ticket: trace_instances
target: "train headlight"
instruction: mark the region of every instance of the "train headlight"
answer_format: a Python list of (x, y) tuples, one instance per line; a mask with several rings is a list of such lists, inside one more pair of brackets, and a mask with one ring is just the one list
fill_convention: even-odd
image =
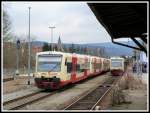
[(42, 76), (40, 77), (43, 79), (46, 77)]
[(34, 73), (34, 77), (40, 77), (40, 74), (38, 73)]

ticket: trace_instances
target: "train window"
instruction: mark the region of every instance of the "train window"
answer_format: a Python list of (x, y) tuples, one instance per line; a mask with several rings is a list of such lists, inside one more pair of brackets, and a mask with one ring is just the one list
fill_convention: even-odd
[(98, 69), (101, 69), (102, 64), (100, 63), (98, 63)]
[(111, 63), (112, 67), (122, 67), (122, 62), (113, 62)]
[(38, 65), (38, 71), (41, 72), (46, 72), (50, 71), (57, 72), (61, 71), (61, 63), (59, 62), (39, 62)]
[(76, 68), (77, 72), (81, 72), (80, 67), (79, 63), (78, 65), (77, 63)]
[(77, 64), (76, 67), (76, 71), (79, 72), (84, 72), (85, 68), (83, 68), (81, 64)]
[(80, 64), (80, 68), (83, 69), (89, 69), (90, 67), (90, 62), (87, 62), (83, 64)]
[(101, 67), (101, 63), (96, 63), (95, 69), (96, 67), (96, 69), (100, 69)]
[(111, 67), (122, 67), (122, 64), (123, 60), (121, 59), (111, 59)]
[(68, 62), (67, 65), (67, 73), (71, 73), (72, 69), (72, 63)]
[(93, 70), (94, 69), (96, 68), (96, 64), (94, 63), (92, 63)]
[(97, 70), (98, 66), (98, 65), (97, 62), (95, 67)]
[(62, 56), (60, 55), (52, 55), (54, 56), (50, 55), (39, 55), (37, 61), (38, 59), (37, 64), (37, 71), (40, 72), (49, 72), (47, 71), (53, 72), (57, 72), (61, 71), (61, 62)]
[(90, 69), (90, 62), (87, 62), (87, 68), (85, 69)]

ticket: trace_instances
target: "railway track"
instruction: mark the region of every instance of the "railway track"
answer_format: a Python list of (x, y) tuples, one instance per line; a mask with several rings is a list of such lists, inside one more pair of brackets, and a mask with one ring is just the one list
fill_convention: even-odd
[(121, 77), (112, 77), (106, 81), (101, 85), (97, 87), (91, 91), (87, 93), (81, 97), (77, 100), (72, 103), (66, 107), (65, 108), (64, 110), (91, 110), (95, 109), (96, 105), (101, 101), (102, 101), (103, 97), (108, 93), (113, 86), (119, 79)]
[(29, 105), (37, 101), (52, 95), (56, 93), (57, 92), (61, 92), (65, 90), (73, 87), (73, 83), (72, 85), (67, 86), (56, 91), (49, 93), (50, 92), (45, 93), (47, 92), (40, 92), (42, 91), (33, 93), (20, 97), (19, 97), (15, 99), (4, 102), (3, 103), (3, 109), (8, 110), (15, 110), (20, 109), (26, 106), (27, 105)]
[(21, 108), (26, 106), (27, 105), (32, 104), (32, 103), (47, 97), (52, 95), (56, 93), (55, 91), (50, 93), (51, 92), (45, 92), (39, 91), (41, 92), (37, 92), (27, 95), (14, 99), (3, 103), (4, 110), (5, 109), (10, 110), (14, 110), (21, 109)]
[[(101, 99), (98, 99), (104, 95), (103, 92), (107, 93), (109, 90), (109, 89), (116, 79), (116, 77), (112, 77), (112, 78), (105, 82), (104, 83), (104, 84), (99, 86), (99, 88), (96, 88), (91, 91), (79, 99), (75, 102), (65, 108), (65, 110), (83, 110), (94, 109), (90, 107), (92, 106), (93, 108), (94, 104), (96, 107), (96, 102), (97, 102)], [(40, 91), (41, 92), (37, 92), (27, 95), (11, 100), (3, 103), (3, 109), (8, 110), (17, 110), (22, 108), (26, 106), (27, 105), (29, 105), (39, 100), (41, 100), (56, 93), (58, 91), (50, 92), (52, 93), (48, 92), (44, 92)], [(57, 90), (60, 92), (64, 91), (61, 89), (62, 90)], [(87, 105), (87, 103), (90, 104), (90, 105)], [(80, 105), (75, 105), (75, 104), (79, 104)], [(93, 97), (94, 95), (95, 99)], [(66, 89), (65, 87), (64, 89)], [(81, 101), (82, 99), (82, 103)], [(101, 96), (98, 96), (99, 95)]]

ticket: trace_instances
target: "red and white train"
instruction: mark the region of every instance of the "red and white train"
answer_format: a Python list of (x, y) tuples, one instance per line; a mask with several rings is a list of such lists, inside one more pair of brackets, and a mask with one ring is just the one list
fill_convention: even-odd
[(106, 72), (110, 70), (110, 59), (103, 58), (94, 56), (84, 55), (77, 54), (73, 53), (68, 53), (52, 51), (47, 51), (49, 52), (41, 52), (37, 53), (36, 58), (36, 72), (34, 73), (35, 81), (37, 87), (43, 89), (57, 89), (62, 87), (70, 83), (75, 83), (82, 80), (92, 76), (100, 75), (102, 72)]

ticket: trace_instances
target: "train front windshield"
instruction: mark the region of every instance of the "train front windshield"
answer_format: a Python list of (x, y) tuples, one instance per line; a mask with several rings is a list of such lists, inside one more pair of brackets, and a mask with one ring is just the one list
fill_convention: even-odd
[(37, 72), (60, 72), (61, 70), (61, 62), (62, 56), (58, 55), (39, 55), (38, 57)]
[(114, 67), (122, 67), (122, 59), (112, 59), (111, 62), (111, 66)]

